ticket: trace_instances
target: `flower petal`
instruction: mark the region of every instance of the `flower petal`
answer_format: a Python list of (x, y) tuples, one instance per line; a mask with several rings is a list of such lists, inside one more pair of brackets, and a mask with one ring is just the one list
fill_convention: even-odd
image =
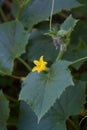
[(41, 56), (39, 60), (41, 62), (45, 61), (43, 60), (43, 56)]
[(33, 66), (32, 72), (37, 71), (38, 70), (36, 66), (34, 68)]
[(38, 65), (39, 63), (39, 61), (37, 60), (35, 60), (33, 61), (35, 65)]

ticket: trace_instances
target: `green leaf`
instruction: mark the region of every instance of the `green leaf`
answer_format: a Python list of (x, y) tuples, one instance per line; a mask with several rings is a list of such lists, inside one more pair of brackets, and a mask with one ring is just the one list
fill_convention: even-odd
[[(26, 6), (22, 13), (21, 18), (21, 20), (24, 24), (26, 26), (29, 28), (31, 28), (34, 24), (38, 24), (37, 23), (47, 19), (50, 15), (52, 6), (52, 0), (43, 0), (45, 1), (39, 0), (33, 0), (29, 2), (28, 6)], [(56, 13), (63, 9), (69, 9), (73, 7), (78, 5), (78, 2), (75, 0), (66, 0), (66, 3), (65, 0), (55, 0), (54, 3), (55, 1), (54, 8), (54, 13)], [(13, 9), (14, 14), (17, 14), (17, 10), (18, 11), (16, 6), (18, 6), (14, 4), (14, 6), (16, 7), (16, 11), (14, 7), (14, 11)]]
[(11, 74), (13, 69), (13, 67), (14, 59), (18, 57), (23, 53), (25, 52), (25, 47), (27, 43), (29, 36), (30, 35), (26, 32), (25, 31), (22, 25), (19, 21), (11, 21), (13, 22), (9, 22), (2, 24), (0, 24), (0, 73), (4, 73)]
[(62, 94), (60, 98), (61, 99), (58, 99), (54, 106), (51, 109), (42, 119), (38, 125), (37, 122), (37, 118), (33, 112), (25, 102), (21, 102), (20, 105), (19, 122), (18, 128), (20, 128), (17, 130), (30, 130), (28, 129), (33, 130), (66, 130), (66, 124), (65, 124), (67, 119), (72, 115), (79, 114), (79, 111), (80, 113), (83, 107), (84, 102), (85, 103), (86, 94), (85, 93), (86, 85), (85, 83), (80, 81), (81, 82), (76, 83), (76, 85), (74, 86), (70, 86), (67, 88), (66, 89)]
[(20, 105), (19, 121), (18, 124), (18, 130), (30, 130), (28, 129), (33, 130), (66, 130), (66, 125), (64, 121), (59, 122), (58, 119), (58, 115), (57, 111), (56, 111), (52, 109), (48, 114), (47, 113), (38, 125), (37, 120), (37, 118), (35, 114), (33, 112), (25, 102), (21, 102)]
[(64, 110), (65, 116), (67, 119), (70, 115), (74, 115), (78, 114), (83, 110), (84, 104), (86, 100), (86, 86), (85, 82), (80, 82), (82, 81), (78, 82), (77, 82), (75, 86), (71, 86), (67, 88), (66, 88), (65, 92), (61, 95), (59, 102), (59, 106), (61, 102), (62, 110)]
[(69, 16), (68, 17), (61, 26), (61, 29), (68, 31), (70, 29), (72, 29), (72, 31), (75, 26), (77, 22), (76, 18), (75, 20), (71, 15)]
[(43, 116), (50, 108), (55, 102), (57, 98), (61, 96), (62, 92), (64, 91), (67, 86), (68, 88), (68, 86), (73, 84), (72, 77), (68, 69), (68, 67), (70, 64), (70, 62), (66, 61), (57, 61), (59, 62), (55, 62), (51, 67), (49, 73), (45, 74), (47, 73), (42, 73), (38, 74), (37, 72), (33, 73), (30, 73), (25, 80), (22, 85), (22, 89), (19, 96), (19, 100), (23, 100), (27, 102), (31, 107), (38, 117), (38, 122)]
[(39, 25), (38, 25), (37, 29), (33, 30), (29, 39), (29, 44), (27, 46), (26, 52), (23, 56), (23, 58), (27, 60), (28, 62), (32, 61), (36, 59), (39, 59), (40, 56), (43, 55), (45, 60), (51, 62), (51, 63), (54, 62), (58, 54), (59, 50), (56, 50), (56, 47), (54, 46), (53, 39), (50, 37), (44, 34), (48, 32), (49, 28), (49, 23), (47, 22), (43, 22)]
[(1, 90), (0, 93), (0, 130), (7, 130), (6, 126), (7, 120), (9, 116), (9, 103), (3, 94)]

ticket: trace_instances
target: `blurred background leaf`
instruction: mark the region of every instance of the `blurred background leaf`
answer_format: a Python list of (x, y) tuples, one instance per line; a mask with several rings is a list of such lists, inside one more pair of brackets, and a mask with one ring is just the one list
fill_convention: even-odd
[(25, 32), (25, 31), (22, 25), (19, 21), (14, 21), (10, 22), (4, 23), (0, 25), (0, 73), (5, 74), (11, 74), (13, 70), (14, 60), (14, 59), (18, 57), (23, 53), (25, 52), (25, 48), (29, 37), (29, 33)]
[[(47, 20), (49, 17), (51, 12), (52, 4), (52, 0), (43, 0), (45, 1), (39, 0), (32, 0), (32, 2), (31, 0), (25, 9), (24, 8), (22, 15), (21, 14), (21, 19), (19, 19), (23, 22), (24, 26), (29, 28), (30, 30), (32, 27), (32, 26), (44, 20)], [(55, 1), (54, 8), (54, 13), (56, 13), (62, 10), (62, 9), (66, 9), (68, 10), (75, 6), (79, 5), (79, 3), (75, 0), (66, 0), (66, 3), (65, 0), (55, 0), (54, 3)], [(18, 7), (15, 1), (15, 0), (14, 1), (13, 8), (12, 8), (14, 16), (16, 16), (18, 9)]]

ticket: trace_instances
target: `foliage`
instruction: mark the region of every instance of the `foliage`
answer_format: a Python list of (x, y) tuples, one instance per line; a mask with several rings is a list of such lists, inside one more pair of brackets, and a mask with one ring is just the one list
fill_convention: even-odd
[(4, 5), (5, 1), (0, 1), (0, 16), (1, 18), (0, 25), (0, 85), (1, 90), (0, 91), (0, 130), (9, 130), (14, 128), (20, 130), (73, 130), (87, 130), (87, 103), (86, 98), (87, 90), (86, 92), (87, 82), (87, 25), (87, 0), (65, 0), (46, 0), (12, 0), (11, 6), (10, 13), (7, 14), (4, 9)]

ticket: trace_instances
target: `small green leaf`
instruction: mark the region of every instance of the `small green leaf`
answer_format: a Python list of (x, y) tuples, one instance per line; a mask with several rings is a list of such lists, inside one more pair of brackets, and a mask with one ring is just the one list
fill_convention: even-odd
[(22, 85), (22, 89), (19, 96), (19, 100), (23, 100), (27, 102), (31, 107), (38, 117), (38, 120), (40, 120), (43, 116), (50, 108), (55, 102), (57, 98), (61, 96), (61, 95), (67, 86), (68, 87), (69, 85), (73, 85), (72, 77), (68, 69), (68, 67), (70, 64), (70, 62), (66, 61), (59, 61), (57, 62), (56, 62), (52, 65), (50, 70), (49, 73), (45, 74), (47, 73), (42, 73), (38, 74), (37, 72), (33, 73), (30, 73), (25, 80)]
[(0, 24), (0, 73), (4, 73), (2, 72), (9, 74), (11, 74), (13, 69), (13, 67), (14, 59), (18, 57), (23, 53), (25, 52), (25, 47), (27, 43), (29, 36), (30, 35), (26, 32), (25, 31), (22, 25), (19, 21), (11, 21), (13, 22), (9, 22), (2, 24)]
[(72, 31), (75, 26), (77, 22), (76, 18), (75, 20), (71, 15), (69, 16), (68, 17), (61, 26), (61, 29), (68, 31), (70, 29), (72, 29)]
[(6, 126), (7, 120), (9, 116), (9, 103), (3, 94), (1, 90), (0, 93), (0, 130), (7, 130)]

